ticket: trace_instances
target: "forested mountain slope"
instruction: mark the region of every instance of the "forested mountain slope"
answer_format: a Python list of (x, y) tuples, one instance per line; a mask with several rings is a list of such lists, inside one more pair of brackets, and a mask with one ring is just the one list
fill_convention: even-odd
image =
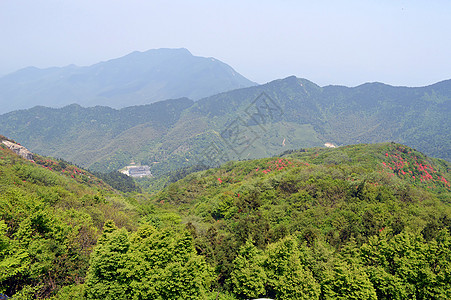
[(19, 140), (33, 151), (43, 154), (61, 157), (97, 171), (114, 171), (133, 161), (151, 165), (153, 174), (161, 175), (171, 170), (200, 164), (209, 165), (218, 165), (230, 160), (267, 157), (291, 149), (321, 146), (328, 142), (338, 145), (394, 141), (403, 143), (437, 157), (451, 161), (451, 80), (424, 87), (395, 87), (378, 83), (369, 83), (352, 88), (337, 86), (321, 87), (307, 80), (294, 77), (290, 77), (261, 85), (222, 93), (193, 102), (187, 99), (164, 101), (148, 106), (131, 107), (117, 111), (103, 107), (87, 108), (71, 106), (60, 109), (37, 108), (0, 115), (0, 128), (9, 136)]
[(238, 73), (228, 65), (216, 59), (194, 56), (186, 49), (155, 49), (142, 52), (137, 51), (122, 57), (84, 67), (80, 67), (72, 65), (65, 67), (57, 67), (42, 69), (32, 67), (26, 68), (0, 78), (0, 114), (19, 109), (29, 108), (39, 105), (53, 107), (62, 107), (74, 103), (85, 106), (103, 105), (115, 108), (121, 108), (126, 106), (148, 104), (166, 99), (186, 97), (196, 100), (214, 94), (239, 88), (251, 86), (255, 84)]
[[(152, 148), (172, 127), (178, 121), (183, 110), (192, 105), (193, 101), (186, 98), (182, 98), (141, 106), (135, 106), (117, 110), (107, 107), (84, 108), (78, 105), (73, 105), (58, 109), (42, 107), (36, 107), (28, 110), (16, 111), (3, 115), (5, 121), (0, 127), (7, 136), (14, 132), (15, 139), (19, 140), (34, 152), (60, 158), (77, 163), (86, 167), (100, 161), (105, 162), (102, 170), (117, 170), (130, 162), (137, 155), (141, 152), (143, 147)], [(111, 159), (112, 155), (120, 156), (120, 164)]]
[[(222, 134), (222, 141), (217, 141), (222, 146), (228, 139), (225, 131), (229, 129), (237, 129), (234, 125), (238, 115), (240, 125), (235, 136), (240, 138), (240, 133), (247, 135), (250, 142), (246, 144), (247, 148), (241, 153), (242, 148), (230, 142), (225, 148), (236, 146), (241, 158), (245, 158), (256, 153), (262, 157), (281, 152), (288, 148), (294, 149), (322, 145), (327, 141), (335, 144), (372, 143), (387, 141), (397, 141), (420, 149), (431, 155), (451, 160), (451, 122), (448, 117), (451, 112), (451, 80), (424, 87), (413, 88), (403, 87), (395, 87), (379, 83), (369, 83), (352, 88), (335, 86), (320, 87), (310, 81), (293, 77), (281, 80), (277, 80), (264, 85), (237, 90), (212, 96), (198, 101), (189, 111), (206, 117), (213, 128)], [(252, 135), (257, 137), (253, 142)], [(237, 159), (237, 155), (229, 154)], [(230, 148), (225, 151), (231, 153)]]

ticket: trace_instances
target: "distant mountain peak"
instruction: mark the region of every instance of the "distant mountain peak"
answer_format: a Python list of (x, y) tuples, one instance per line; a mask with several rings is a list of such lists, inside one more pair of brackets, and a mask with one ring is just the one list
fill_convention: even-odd
[(126, 58), (127, 57), (151, 56), (154, 55), (178, 55), (193, 56), (193, 55), (188, 49), (184, 48), (159, 48), (157, 49), (150, 49), (143, 51), (134, 51), (124, 56), (118, 58), (114, 58), (113, 60)]
[(69, 65), (65, 67), (55, 67), (43, 69), (28, 67), (0, 78), (0, 114), (19, 109), (30, 108), (39, 105), (51, 107), (61, 107), (75, 102), (85, 107), (90, 107), (99, 105), (120, 108), (133, 105), (142, 105), (164, 100), (185, 97), (195, 100), (230, 90), (252, 86), (257, 84), (239, 74), (230, 66), (214, 58), (195, 56), (185, 48), (161, 48), (142, 51), (135, 51), (125, 56), (97, 63), (90, 66), (80, 67)]
[(298, 87), (312, 89), (317, 90), (322, 88), (316, 84), (315, 83), (304, 78), (299, 78), (293, 75), (285, 78), (272, 81), (265, 84), (264, 86), (269, 86), (273, 87), (278, 86), (285, 86)]

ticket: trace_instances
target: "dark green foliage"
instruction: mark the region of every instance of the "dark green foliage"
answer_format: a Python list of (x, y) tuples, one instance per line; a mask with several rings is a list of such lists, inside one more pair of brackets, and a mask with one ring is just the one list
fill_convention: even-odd
[(167, 182), (165, 186), (165, 188), (168, 184), (176, 182), (182, 179), (188, 175), (192, 173), (202, 171), (208, 169), (208, 167), (204, 165), (195, 165), (193, 166), (187, 167), (179, 169), (175, 171), (169, 172), (169, 173), (165, 175), (168, 176)]
[(171, 171), (161, 175), (156, 176), (139, 178), (135, 179), (137, 185), (147, 192), (151, 193), (159, 191), (172, 183), (182, 179), (188, 175), (197, 172), (210, 168), (201, 164), (195, 164), (197, 165), (189, 166), (185, 167)]
[(140, 192), (141, 190), (139, 187), (132, 178), (120, 172), (116, 171), (114, 172), (106, 173), (102, 173), (94, 172), (93, 174), (115, 189), (126, 193), (133, 192)]
[[(32, 120), (29, 125), (38, 132), (33, 132), (27, 129), (12, 135), (18, 137), (34, 152), (45, 155), (51, 155), (55, 157), (61, 157), (84, 166), (88, 166), (97, 171), (110, 172), (115, 171), (130, 163), (133, 154), (140, 152), (142, 148), (149, 144), (149, 139), (155, 139), (169, 130), (180, 118), (182, 111), (193, 104), (191, 100), (183, 98), (181, 99), (169, 100), (148, 105), (125, 108), (120, 110), (104, 107), (83, 108), (77, 105), (73, 105), (58, 109), (39, 107), (24, 111), (27, 114), (22, 117)], [(9, 134), (16, 130), (14, 124), (5, 125), (0, 126), (4, 132)], [(3, 115), (1, 117), (16, 119), (23, 113), (18, 111)], [(95, 167), (99, 162), (103, 162), (102, 167)], [(109, 156), (107, 162), (104, 161), (105, 154)], [(24, 129), (24, 125), (17, 127)], [(58, 144), (52, 146), (53, 142)]]

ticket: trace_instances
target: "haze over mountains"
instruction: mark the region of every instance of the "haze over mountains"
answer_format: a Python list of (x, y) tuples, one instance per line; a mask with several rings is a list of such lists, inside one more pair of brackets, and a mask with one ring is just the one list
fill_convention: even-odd
[(188, 97), (195, 100), (218, 93), (244, 87), (255, 85), (255, 83), (245, 78), (228, 65), (216, 59), (194, 56), (186, 49), (155, 49), (144, 52), (134, 52), (122, 57), (84, 67), (79, 67), (74, 65), (41, 69), (33, 67), (25, 68), (0, 78), (0, 114), (19, 109), (30, 108), (37, 105), (53, 107), (61, 107), (75, 103), (85, 106), (91, 106), (102, 105), (117, 108), (134, 105), (147, 104), (172, 98)]
[(266, 157), (278, 154), (286, 150), (322, 146), (328, 141), (337, 145), (394, 141), (403, 143), (440, 158), (451, 160), (451, 126), (449, 116), (451, 112), (451, 79), (429, 86), (412, 88), (391, 86), (379, 83), (369, 83), (353, 88), (338, 86), (321, 87), (305, 79), (289, 77), (262, 85), (239, 89), (211, 96), (195, 102), (186, 98), (164, 101), (149, 105), (129, 107), (120, 110), (104, 107), (85, 108), (73, 105), (58, 109), (41, 107), (8, 113), (0, 116), (0, 126), (3, 134), (19, 141), (33, 151), (41, 154), (60, 157), (97, 171), (114, 171), (133, 161), (152, 165), (152, 174), (159, 175), (171, 170), (200, 163), (214, 166), (230, 160)]

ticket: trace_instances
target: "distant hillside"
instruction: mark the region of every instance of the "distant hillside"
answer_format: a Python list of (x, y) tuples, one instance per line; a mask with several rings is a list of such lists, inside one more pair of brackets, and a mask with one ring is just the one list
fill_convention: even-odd
[(50, 109), (41, 107), (0, 115), (0, 126), (5, 134), (18, 140), (33, 151), (66, 159), (98, 171), (112, 171), (125, 166), (132, 160), (152, 166), (152, 174), (159, 175), (183, 167), (198, 165), (218, 165), (229, 160), (260, 158), (278, 154), (286, 150), (322, 146), (327, 142), (339, 145), (395, 141), (401, 142), (433, 156), (451, 161), (451, 80), (424, 87), (395, 87), (379, 83), (369, 83), (351, 88), (339, 86), (321, 87), (305, 79), (290, 77), (265, 84), (218, 94), (194, 102), (187, 99), (164, 101), (146, 106), (138, 106), (117, 110), (104, 107), (86, 108), (71, 106), (60, 109)]
[(182, 111), (193, 104), (193, 100), (185, 99), (169, 100), (148, 105), (130, 107), (117, 110), (107, 107), (84, 108), (78, 105), (72, 105), (58, 109), (42, 107), (37, 107), (27, 110), (16, 111), (3, 115), (5, 123), (0, 126), (7, 136), (13, 131), (15, 137), (34, 152), (68, 160), (84, 166), (89, 166), (100, 161), (108, 163), (102, 170), (117, 170), (125, 165), (120, 164), (111, 160), (112, 155), (117, 155), (121, 157), (120, 162), (129, 162), (142, 151), (142, 147), (155, 145), (170, 129), (179, 119)]
[(41, 69), (33, 67), (26, 68), (0, 78), (0, 113), (32, 107), (38, 105), (52, 107), (62, 107), (74, 103), (85, 106), (91, 106), (102, 105), (117, 108), (134, 105), (148, 104), (157, 101), (173, 98), (187, 97), (195, 100), (218, 93), (239, 88), (251, 86), (256, 84), (236, 72), (228, 65), (216, 59), (193, 56), (187, 49), (156, 49), (143, 52), (134, 52), (123, 57), (85, 67), (70, 66)]

